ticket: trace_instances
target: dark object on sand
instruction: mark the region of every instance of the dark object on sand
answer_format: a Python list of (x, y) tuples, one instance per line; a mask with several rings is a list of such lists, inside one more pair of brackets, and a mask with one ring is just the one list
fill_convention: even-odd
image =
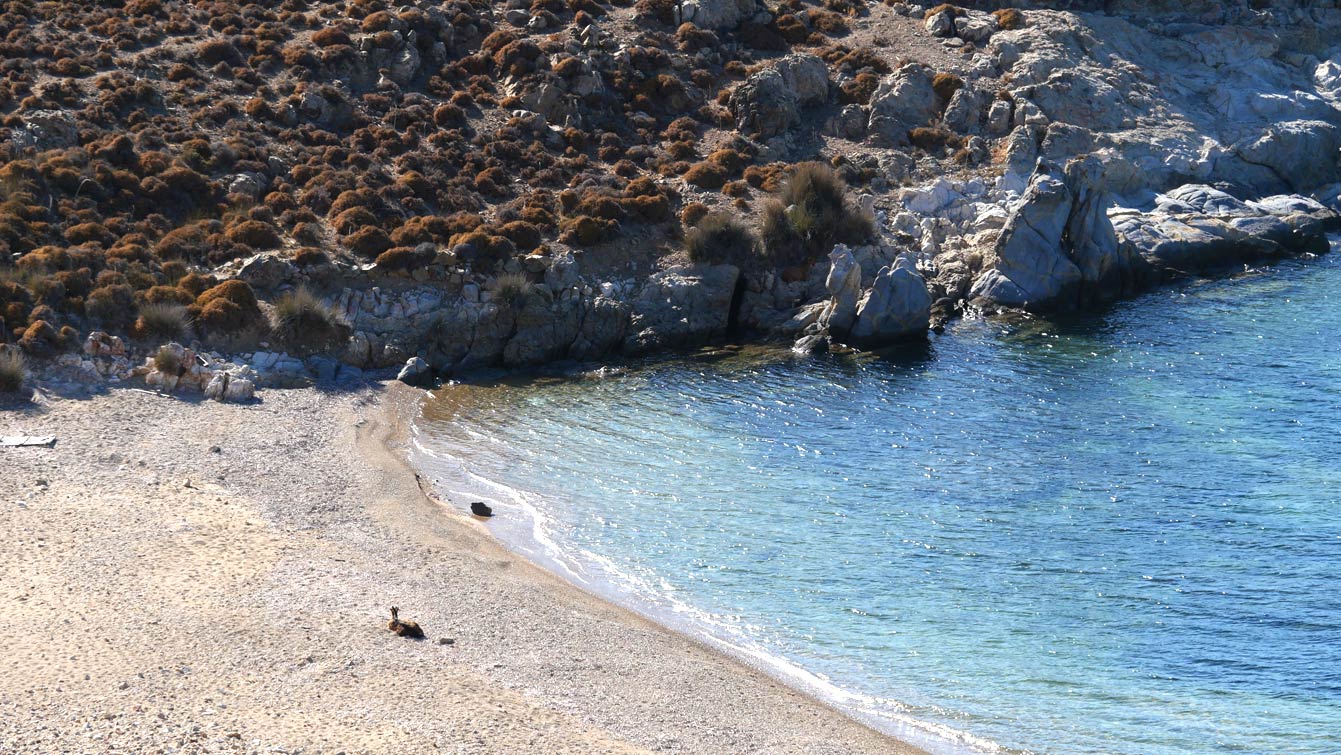
[(470, 504), (470, 509), (472, 514), (483, 517), (490, 517), (494, 515), (491, 508), (483, 502), (477, 501)]
[(398, 607), (390, 607), (391, 620), (388, 624), (388, 629), (399, 636), (422, 640), (425, 636), (423, 631), (416, 621), (402, 621), (398, 619)]

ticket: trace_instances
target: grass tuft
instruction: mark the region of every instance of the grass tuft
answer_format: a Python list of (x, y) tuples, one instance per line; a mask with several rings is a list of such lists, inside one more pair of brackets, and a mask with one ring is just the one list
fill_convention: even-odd
[(138, 317), (133, 328), (134, 335), (142, 340), (163, 341), (180, 341), (184, 339), (189, 330), (191, 321), (186, 306), (169, 302), (158, 302), (141, 305)]
[(305, 288), (300, 288), (276, 300), (272, 314), (272, 338), (290, 353), (303, 356), (329, 351), (343, 345), (349, 338), (351, 330), (331, 308)]
[(692, 262), (712, 264), (731, 264), (743, 269), (751, 267), (758, 260), (758, 242), (751, 230), (742, 222), (723, 212), (710, 212), (685, 232), (684, 250)]
[(534, 287), (527, 276), (522, 273), (508, 273), (500, 275), (496, 278), (492, 292), (493, 299), (500, 304), (516, 307), (524, 305), (533, 292)]
[(23, 355), (17, 348), (0, 345), (0, 393), (12, 393), (17, 392), (23, 387), (25, 376), (25, 361)]

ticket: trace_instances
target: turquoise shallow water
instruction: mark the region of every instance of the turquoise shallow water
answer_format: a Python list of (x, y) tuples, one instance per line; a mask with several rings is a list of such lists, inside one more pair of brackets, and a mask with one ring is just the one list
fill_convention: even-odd
[(1341, 256), (1333, 256), (1156, 292), (1097, 314), (1065, 321), (960, 321), (925, 348), (886, 358), (800, 358), (761, 350), (641, 366), (613, 373), (442, 389), (417, 426), (420, 463), (449, 490), (467, 488), (499, 503), (495, 526), (506, 540), (574, 579), (690, 631), (718, 638), (901, 735), (961, 733), (919, 740), (944, 751), (1001, 749), (1056, 754), (1341, 753)]

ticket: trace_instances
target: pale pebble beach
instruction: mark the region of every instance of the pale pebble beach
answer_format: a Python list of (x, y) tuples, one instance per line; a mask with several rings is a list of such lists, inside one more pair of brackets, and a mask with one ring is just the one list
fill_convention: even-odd
[[(404, 458), (405, 423), (418, 406), (419, 392), (394, 385), (356, 392), (271, 391), (249, 406), (190, 401), (120, 388), (89, 398), (63, 398), (39, 392), (32, 403), (7, 404), (0, 416), (0, 433), (57, 435), (56, 447), (0, 448), (0, 601), (0, 753), (210, 752), (367, 753), (469, 752), (918, 753), (747, 665), (596, 598), (506, 551), (478, 521), (423, 494)], [(417, 642), (396, 637), (385, 628), (391, 604), (422, 624), (429, 639)]]

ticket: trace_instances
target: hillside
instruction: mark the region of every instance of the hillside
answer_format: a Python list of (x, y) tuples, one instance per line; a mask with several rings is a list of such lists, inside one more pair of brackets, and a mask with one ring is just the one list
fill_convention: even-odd
[[(937, 8), (847, 0), (712, 0), (421, 2), (46, 2), (4, 3), (4, 82), (0, 92), (0, 313), (5, 338), (37, 360), (75, 349), (95, 329), (130, 339), (132, 356), (171, 339), (215, 350), (220, 369), (267, 369), (281, 350), (308, 362), (292, 369), (316, 374), (322, 353), (355, 367), (395, 365), (419, 354), (439, 372), (637, 353), (700, 343), (732, 329), (876, 346), (920, 331), (966, 307), (1067, 308), (1126, 294), (1181, 273), (1312, 250), (1335, 219), (1341, 120), (1341, 10), (1333, 3), (1069, 3), (1066, 8)], [(126, 376), (130, 359), (96, 371)], [(825, 259), (837, 242), (852, 254)]]

